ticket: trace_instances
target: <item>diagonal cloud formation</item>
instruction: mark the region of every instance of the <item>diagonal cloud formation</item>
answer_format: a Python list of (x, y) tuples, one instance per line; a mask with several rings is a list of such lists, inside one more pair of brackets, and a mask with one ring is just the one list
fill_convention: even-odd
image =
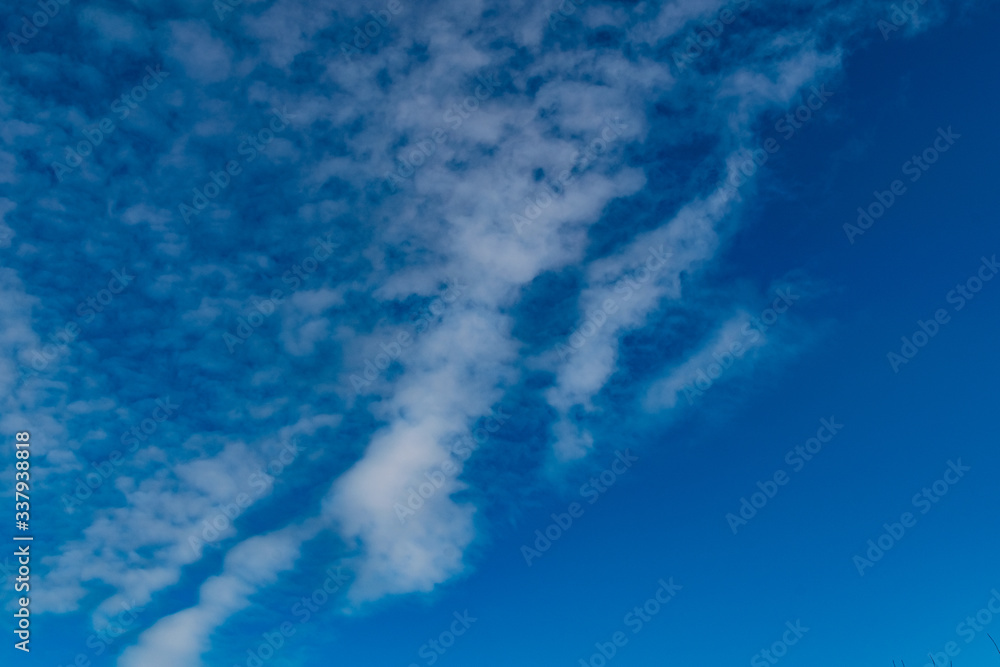
[[(739, 228), (741, 198), (752, 196), (752, 177), (736, 196), (716, 184), (740, 170), (762, 117), (787, 108), (804, 90), (837, 75), (843, 54), (885, 13), (889, 3), (771, 2), (742, 11), (704, 54), (679, 66), (672, 55), (727, 5), (697, 0), (632, 7), (587, 3), (554, 19), (564, 3), (405, 3), (371, 42), (346, 57), (341, 48), (369, 18), (342, 2), (248, 3), (221, 20), (209, 6), (149, 8), (143, 17), (108, 2), (62, 18), (82, 25), (57, 46), (51, 28), (24, 46), (1, 85), (0, 180), (18, 187), (1, 205), (3, 382), (7, 430), (30, 427), (37, 433), (37, 474), (54, 493), (51, 515), (60, 537), (43, 566), (37, 613), (76, 613), (95, 595), (92, 623), (99, 628), (124, 600), (163, 604), (161, 616), (122, 657), (122, 664), (195, 664), (211, 646), (211, 632), (245, 609), (255, 592), (275, 583), (320, 524), (336, 532), (354, 575), (347, 602), (356, 606), (390, 595), (429, 591), (466, 570), (465, 554), (477, 537), (477, 505), (454, 495), (473, 484), (451, 444), (533, 372), (552, 378), (534, 397), (547, 407), (554, 466), (586, 456), (596, 445), (586, 417), (599, 412), (602, 393), (620, 370), (624, 339), (670, 308), (709, 322), (705, 337), (684, 341), (678, 357), (664, 357), (646, 407), (659, 411), (674, 404), (679, 384), (754, 308), (733, 294), (723, 312), (702, 312), (697, 283)], [(220, 541), (229, 552), (221, 566), (188, 547), (193, 534), (296, 434), (308, 440), (308, 453), (279, 484), (304, 498), (300, 516), (233, 521)], [(66, 512), (57, 498), (115, 447), (118, 430), (137, 420), (166, 387), (187, 407), (83, 506)], [(61, 182), (43, 169), (93, 133), (124, 83), (161, 61), (169, 77)], [(125, 263), (136, 273), (135, 284), (103, 309), (39, 371), (33, 356), (108, 280), (85, 281)], [(572, 283), (547, 303), (567, 321), (522, 338), (524, 299), (553, 275)], [(393, 504), (447, 459), (456, 469), (412, 519), (401, 523)], [(179, 612), (166, 597), (185, 575), (204, 580), (200, 602)], [(338, 240), (336, 256), (317, 265), (309, 257), (332, 233)], [(400, 341), (399, 332), (412, 333), (405, 351), (383, 365), (378, 354)], [(366, 386), (350, 382), (368, 360), (382, 365)], [(288, 119), (288, 127), (264, 140), (274, 109)], [(447, 285), (461, 285), (458, 299), (440, 306)], [(73, 57), (90, 48), (113, 65)], [(188, 221), (181, 213), (200, 196), (206, 201)], [(222, 335), (253, 330), (228, 349)], [(255, 498), (255, 508), (272, 503), (270, 490)], [(696, 146), (699, 162), (675, 158)]]

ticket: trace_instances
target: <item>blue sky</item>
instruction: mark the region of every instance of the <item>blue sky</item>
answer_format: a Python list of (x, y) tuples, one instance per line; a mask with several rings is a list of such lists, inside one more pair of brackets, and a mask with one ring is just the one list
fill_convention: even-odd
[[(12, 664), (144, 666), (478, 665), (841, 664), (999, 664), (1000, 610), (995, 432), (1000, 235), (995, 224), (997, 8), (989, 2), (876, 2), (422, 3), (248, 2), (20, 4), (5, 11), (0, 107), (0, 372), (3, 433), (31, 432), (31, 654), (10, 650)], [(5, 557), (5, 609), (16, 610), (12, 556)], [(14, 446), (3, 461), (5, 497), (14, 496)]]

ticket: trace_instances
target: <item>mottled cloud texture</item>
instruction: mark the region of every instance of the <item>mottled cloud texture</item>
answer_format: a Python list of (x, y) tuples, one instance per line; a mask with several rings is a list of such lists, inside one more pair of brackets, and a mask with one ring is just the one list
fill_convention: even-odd
[[(48, 527), (33, 613), (82, 615), (98, 629), (128, 604), (144, 606), (140, 633), (118, 659), (122, 666), (199, 665), (218, 631), (297, 568), (316, 566), (302, 556), (321, 540), (327, 557), (351, 574), (336, 609), (349, 611), (389, 596), (429, 592), (467, 570), (470, 549), (483, 535), (472, 465), (487, 447), (457, 448), (493, 410), (522, 406), (502, 428), (512, 433), (536, 428), (544, 447), (522, 446), (518, 474), (542, 484), (600, 447), (611, 418), (686, 410), (682, 390), (772, 297), (771, 288), (792, 287), (808, 301), (809, 288), (792, 280), (754, 292), (706, 286), (754, 193), (764, 129), (817, 86), (837, 81), (845, 52), (875, 37), (888, 3), (851, 1), (730, 3), (408, 2), (369, 5), (325, 1), (281, 0), (227, 5), (183, 1), (164, 3), (68, 3), (27, 41), (7, 39), (0, 89), (0, 249), (2, 430), (31, 429), (40, 523)], [(639, 375), (626, 364), (626, 339), (639, 331), (660, 341)], [(795, 347), (773, 345), (805, 324), (792, 314), (783, 333), (753, 341), (748, 356), (792, 354)], [(432, 478), (439, 482), (417, 512), (400, 520), (408, 492)], [(33, 4), (10, 13), (5, 28), (17, 36)], [(445, 461), (454, 472), (434, 477)]]

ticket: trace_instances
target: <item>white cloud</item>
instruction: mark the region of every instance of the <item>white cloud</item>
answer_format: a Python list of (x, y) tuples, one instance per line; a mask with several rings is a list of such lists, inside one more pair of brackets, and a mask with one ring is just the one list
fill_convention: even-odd
[[(191, 18), (149, 25), (165, 54), (170, 86), (127, 121), (134, 145), (118, 134), (80, 168), (79, 181), (56, 188), (20, 155), (62, 160), (63, 146), (96, 121), (74, 104), (59, 106), (15, 88), (19, 76), (0, 83), (0, 138), (14, 146), (0, 155), (0, 180), (14, 185), (10, 199), (0, 199), (0, 246), (25, 269), (0, 268), (0, 380), (5, 433), (30, 425), (37, 440), (38, 481), (71, 493), (95, 439), (118, 432), (113, 417), (168, 385), (188, 387), (196, 404), (169, 435), (136, 453), (96, 502), (74, 515), (74, 527), (40, 569), (36, 612), (77, 612), (88, 595), (110, 590), (91, 615), (97, 627), (131, 598), (144, 605), (177, 583), (199, 557), (187, 541), (290, 436), (338, 426), (329, 404), (356, 399), (346, 376), (403, 325), (371, 322), (379, 311), (396, 324), (401, 310), (435, 297), (446, 280), (466, 286), (399, 359), (398, 376), (385, 375), (363, 397), (377, 422), (374, 433), (340, 433), (310, 453), (323, 463), (355, 456), (342, 475), (321, 481), (329, 487), (318, 516), (345, 541), (356, 580), (348, 599), (355, 606), (389, 595), (428, 591), (465, 571), (465, 553), (477, 538), (477, 506), (452, 497), (469, 482), (451, 476), (415, 516), (401, 523), (393, 506), (449, 455), (449, 444), (517, 384), (526, 363), (552, 372), (556, 380), (544, 397), (559, 415), (552, 427), (554, 460), (576, 459), (600, 444), (574, 417), (592, 410), (619, 368), (622, 336), (645, 327), (668, 307), (708, 321), (704, 338), (684, 342), (685, 356), (666, 359), (646, 406), (658, 410), (677, 406), (677, 391), (735, 335), (745, 303), (701, 312), (697, 284), (740, 225), (736, 204), (684, 172), (677, 192), (654, 192), (654, 171), (689, 171), (671, 152), (699, 140), (708, 171), (737, 169), (739, 151), (756, 146), (758, 121), (840, 67), (844, 36), (872, 26), (866, 3), (812, 2), (809, 26), (769, 27), (761, 10), (727, 30), (718, 46), (719, 70), (708, 57), (682, 73), (650, 56), (723, 7), (717, 0), (664, 2), (651, 22), (628, 25), (648, 7), (583, 6), (574, 17), (586, 26), (627, 26), (628, 49), (580, 45), (547, 22), (560, 3), (408, 2), (375, 44), (346, 63), (337, 43), (365, 16), (360, 6), (279, 0), (266, 6), (246, 2), (221, 23), (209, 4), (187, 2)], [(197, 664), (216, 629), (291, 566), (318, 523), (295, 516), (285, 528), (259, 538), (238, 535), (222, 573), (204, 582), (198, 604), (153, 624), (121, 664)], [(56, 323), (72, 316), (79, 276), (115, 262), (141, 246), (145, 271), (128, 310), (95, 324), (44, 377), (20, 386), (18, 372)], [(532, 360), (512, 334), (521, 297), (546, 274), (579, 275), (583, 286), (570, 297), (581, 315), (613, 299), (618, 308), (575, 355), (563, 360), (553, 347)], [(309, 287), (291, 297), (235, 356), (226, 355), (220, 334), (283, 268), (277, 258), (304, 252), (287, 241), (320, 224), (353, 233), (348, 270), (328, 264)], [(298, 126), (255, 163), (189, 228), (177, 222), (176, 206), (235, 150), (240, 134), (260, 122), (259, 109), (289, 106)], [(404, 152), (442, 126), (448, 133), (396, 195), (385, 196), (384, 177)], [(147, 30), (132, 17), (84, 7), (79, 16), (89, 28), (117, 44), (137, 44)], [(90, 85), (122, 83), (72, 57), (42, 53), (29, 67)], [(572, 169), (576, 177), (519, 233), (511, 219), (537, 200), (543, 184)], [(654, 225), (646, 212), (620, 215), (615, 239), (597, 227), (618, 199), (636, 196), (643, 206), (672, 211)], [(477, 77), (499, 69), (502, 83), (454, 128), (444, 115), (475, 92)], [(669, 259), (625, 300), (615, 287), (643, 266), (652, 247)], [(612, 121), (621, 123), (621, 134), (584, 165), (580, 156)], [(65, 251), (84, 217), (94, 222), (71, 258)], [(38, 234), (28, 210), (39, 211), (49, 228)]]
[(208, 25), (202, 21), (174, 21), (169, 24), (170, 32), (167, 50), (168, 54), (182, 65), (186, 73), (195, 80), (205, 83), (215, 83), (227, 79), (231, 72), (233, 56), (232, 50), (220, 39), (213, 35)]

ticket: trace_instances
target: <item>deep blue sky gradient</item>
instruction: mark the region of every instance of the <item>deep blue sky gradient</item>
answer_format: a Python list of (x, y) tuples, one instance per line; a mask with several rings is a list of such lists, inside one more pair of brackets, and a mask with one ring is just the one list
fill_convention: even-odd
[[(352, 604), (340, 593), (303, 625), (289, 610), (353, 552), (349, 537), (325, 530), (304, 543), (295, 566), (253, 592), (250, 605), (228, 616), (201, 657), (205, 665), (242, 665), (263, 634), (290, 619), (296, 632), (266, 665), (426, 665), (418, 650), (466, 610), (477, 620), (436, 665), (577, 665), (621, 629), (629, 639), (608, 664), (618, 667), (670, 664), (745, 665), (799, 619), (809, 630), (781, 665), (926, 664), (926, 654), (958, 641), (957, 667), (1000, 665), (986, 631), (1000, 638), (1000, 615), (967, 645), (955, 628), (1000, 589), (997, 550), (1000, 456), (995, 429), (1000, 280), (990, 282), (958, 312), (945, 296), (1000, 251), (996, 189), (999, 93), (995, 84), (1000, 13), (995, 5), (947, 15), (919, 34), (882, 37), (872, 21), (845, 41), (842, 66), (822, 79), (834, 95), (767, 163), (743, 196), (713, 259), (681, 276), (687, 307), (707, 316), (688, 319), (673, 302), (649, 314), (644, 326), (620, 333), (619, 363), (588, 411), (569, 412), (593, 434), (594, 447), (585, 458), (553, 465), (551, 425), (565, 416), (543, 399), (557, 374), (539, 360), (579, 318), (576, 297), (588, 284), (584, 263), (540, 273), (503, 307), (524, 355), (516, 381), (496, 380), (509, 420), (467, 464), (456, 499), (478, 508), (463, 568), (429, 589)], [(411, 274), (413, 293), (398, 298), (363, 281), (434, 260), (446, 251), (423, 248), (392, 225), (386, 196), (328, 176), (323, 182), (293, 176), (295, 157), (337, 160), (365, 152), (336, 140), (296, 139), (294, 151), (251, 169), (231, 195), (239, 220), (214, 207), (193, 228), (148, 218), (136, 228), (99, 219), (149, 198), (150, 207), (173, 212), (184, 191), (149, 185), (187, 168), (182, 159), (145, 168), (146, 156), (197, 150), (225, 161), (245, 129), (266, 115), (268, 93), (233, 84), (257, 106), (230, 130), (206, 125), (183, 147), (150, 123), (129, 148), (102, 147), (117, 179), (80, 180), (46, 199), (38, 173), (48, 167), (19, 153), (18, 167), (35, 174), (31, 200), (20, 200), (14, 178), (3, 182), (20, 207), (6, 221), (18, 233), (4, 261), (42, 301), (30, 324), (41, 338), (72, 316), (77, 301), (106, 283), (106, 270), (126, 260), (140, 264), (143, 282), (85, 331), (86, 343), (44, 389), (80, 401), (110, 393), (137, 411), (73, 422), (68, 436), (84, 461), (106, 455), (125, 426), (152, 409), (151, 398), (171, 392), (193, 408), (161, 426), (160, 443), (191, 461), (218, 451), (209, 441), (222, 433), (274, 433), (306, 414), (338, 413), (343, 420), (301, 436), (306, 449), (293, 474), (237, 521), (238, 534), (180, 570), (179, 581), (156, 592), (132, 630), (99, 659), (85, 647), (95, 608), (116, 591), (113, 583), (90, 578), (72, 611), (35, 617), (32, 655), (9, 660), (65, 666), (81, 651), (96, 665), (117, 665), (122, 651), (159, 620), (200, 603), (199, 586), (225, 569), (225, 555), (237, 542), (322, 512), (330, 483), (354, 465), (395, 407), (386, 397), (346, 393), (346, 375), (361, 365), (341, 341), (388, 324), (401, 326), (441, 288), (439, 273)], [(678, 110), (647, 94), (647, 139), (627, 146), (622, 164), (644, 171), (647, 181), (638, 192), (611, 200), (585, 234), (587, 262), (621, 250), (635, 235), (669, 221), (699, 185), (718, 177), (720, 149), (709, 136), (676, 137)], [(769, 346), (746, 356), (691, 404), (680, 394), (675, 408), (647, 409), (643, 397), (677, 358), (692, 352), (734, 302), (756, 315), (768, 307), (783, 284), (802, 296), (768, 333)], [(317, 310), (281, 311), (233, 356), (218, 343), (220, 326), (231, 328), (241, 307), (225, 290), (242, 280), (243, 298), (283, 286), (280, 273), (312, 252), (307, 239), (334, 228), (345, 243), (309, 289), (352, 287)], [(33, 61), (23, 59), (6, 75), (39, 106), (14, 111), (45, 125), (45, 104), (67, 105), (68, 87), (91, 91), (95, 110), (140, 70), (116, 64), (113, 80), (56, 84), (50, 68), (30, 82)], [(50, 455), (35, 550), (54, 557), (89, 529), (58, 501), (75, 476)], [(918, 523), (862, 577), (851, 559), (908, 510)], [(724, 518), (779, 469), (792, 478), (735, 536)], [(941, 307), (952, 316), (925, 348), (895, 374), (886, 357)], [(851, 245), (842, 228), (898, 177), (908, 191)], [(914, 184), (901, 174), (901, 165), (949, 126), (962, 137)], [(622, 618), (671, 578), (684, 587), (640, 633), (632, 634)], [(521, 550), (575, 501), (585, 513), (529, 567)], [(801, 472), (791, 472), (784, 455), (814, 435), (825, 417), (845, 426)], [(910, 501), (957, 460), (972, 468), (925, 516)], [(628, 448), (639, 460), (591, 505), (579, 488)], [(80, 49), (90, 41), (69, 22), (51, 25), (31, 47), (34, 59), (60, 35)], [(309, 89), (310, 53), (300, 53), (292, 69), (261, 74)], [(790, 107), (762, 112), (755, 136), (774, 136), (774, 122), (801, 102), (798, 95)], [(624, 38), (570, 24), (595, 51)], [(435, 200), (404, 192), (394, 196), (433, 221)], [(94, 498), (101, 508), (121, 507), (126, 490), (106, 486)], [(101, 243), (115, 244), (102, 263), (74, 258), (78, 246), (97, 256)], [(161, 474), (153, 458), (131, 473), (137, 482)], [(179, 66), (161, 94), (189, 90)], [(68, 561), (38, 560), (42, 583)], [(20, 400), (23, 416), (58, 399)], [(247, 404), (262, 406), (279, 395), (283, 402), (248, 419)], [(312, 126), (313, 136), (331, 132), (337, 114)], [(387, 257), (365, 246), (381, 236), (389, 238)], [(202, 307), (228, 313), (212, 329)], [(405, 361), (385, 373), (391, 384), (404, 375)], [(317, 311), (334, 323), (315, 335)], [(94, 69), (115, 50), (86, 56)], [(339, 201), (343, 208), (323, 212), (318, 200)], [(253, 373), (278, 373), (278, 389)], [(193, 97), (170, 102), (179, 117)], [(63, 255), (39, 258), (34, 252), (56, 247)], [(227, 31), (205, 5), (213, 31)], [(171, 292), (172, 280), (188, 285), (182, 297)], [(767, 9), (760, 8), (753, 26), (767, 25)], [(669, 63), (669, 50), (661, 45), (655, 59)], [(184, 244), (172, 258), (162, 244)]]

